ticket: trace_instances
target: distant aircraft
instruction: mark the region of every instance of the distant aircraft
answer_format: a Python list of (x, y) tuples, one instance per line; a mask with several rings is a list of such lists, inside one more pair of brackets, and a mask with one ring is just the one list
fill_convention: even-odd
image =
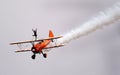
[[(63, 37), (61, 36), (54, 37), (54, 35), (52, 31), (50, 29), (49, 32), (49, 38), (41, 39), (37, 39), (37, 29), (33, 30), (32, 28), (32, 30), (34, 34), (33, 36), (36, 38), (33, 40), (20, 42), (10, 43), (10, 45), (18, 45), (27, 43), (31, 43), (32, 45), (33, 46), (29, 49), (25, 49), (14, 51), (17, 52), (25, 52), (32, 51), (33, 53), (34, 54), (30, 57), (33, 59), (35, 59), (37, 53), (38, 54), (42, 54), (44, 58), (47, 58), (47, 53), (43, 52), (47, 49), (48, 49), (60, 47), (65, 46), (63, 44), (57, 45), (56, 46), (56, 41), (53, 40)], [(55, 43), (53, 44), (55, 45), (52, 44), (52, 46), (49, 46), (50, 43)]]

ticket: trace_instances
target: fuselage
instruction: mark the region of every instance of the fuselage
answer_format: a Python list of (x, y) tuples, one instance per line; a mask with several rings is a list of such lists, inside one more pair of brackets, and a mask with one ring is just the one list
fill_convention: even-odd
[(36, 53), (41, 53), (43, 48), (44, 48), (52, 41), (50, 40), (44, 40), (43, 42), (35, 44), (34, 47), (35, 51), (32, 52)]

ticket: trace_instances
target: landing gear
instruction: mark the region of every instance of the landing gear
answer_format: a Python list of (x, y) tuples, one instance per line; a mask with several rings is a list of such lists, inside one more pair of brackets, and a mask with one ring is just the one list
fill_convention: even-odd
[(42, 52), (41, 52), (44, 58), (47, 58), (47, 54)]
[[(36, 53), (35, 53), (30, 57), (33, 59), (37, 58), (36, 57)], [(47, 58), (47, 54), (42, 52), (41, 52), (44, 58)]]
[(47, 54), (46, 53), (42, 55), (44, 56), (42, 57), (47, 58)]
[(33, 59), (35, 59), (36, 55), (34, 54), (30, 57)]

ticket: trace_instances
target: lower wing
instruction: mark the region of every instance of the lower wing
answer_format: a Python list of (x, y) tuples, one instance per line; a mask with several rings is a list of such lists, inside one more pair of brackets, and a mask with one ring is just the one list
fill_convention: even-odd
[[(43, 48), (43, 49), (47, 49), (56, 48), (64, 46), (63, 44), (59, 45), (53, 46)], [(14, 52), (28, 52), (32, 50), (28, 49), (25, 49), (23, 50), (18, 50)]]
[(43, 49), (47, 49), (56, 48), (64, 46), (63, 44), (59, 45), (53, 46), (43, 48)]

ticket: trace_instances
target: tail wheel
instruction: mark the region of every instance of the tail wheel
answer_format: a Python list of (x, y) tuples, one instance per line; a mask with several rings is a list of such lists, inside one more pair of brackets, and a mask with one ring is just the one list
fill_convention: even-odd
[(47, 58), (47, 54), (45, 54), (47, 53), (43, 54), (44, 58)]

